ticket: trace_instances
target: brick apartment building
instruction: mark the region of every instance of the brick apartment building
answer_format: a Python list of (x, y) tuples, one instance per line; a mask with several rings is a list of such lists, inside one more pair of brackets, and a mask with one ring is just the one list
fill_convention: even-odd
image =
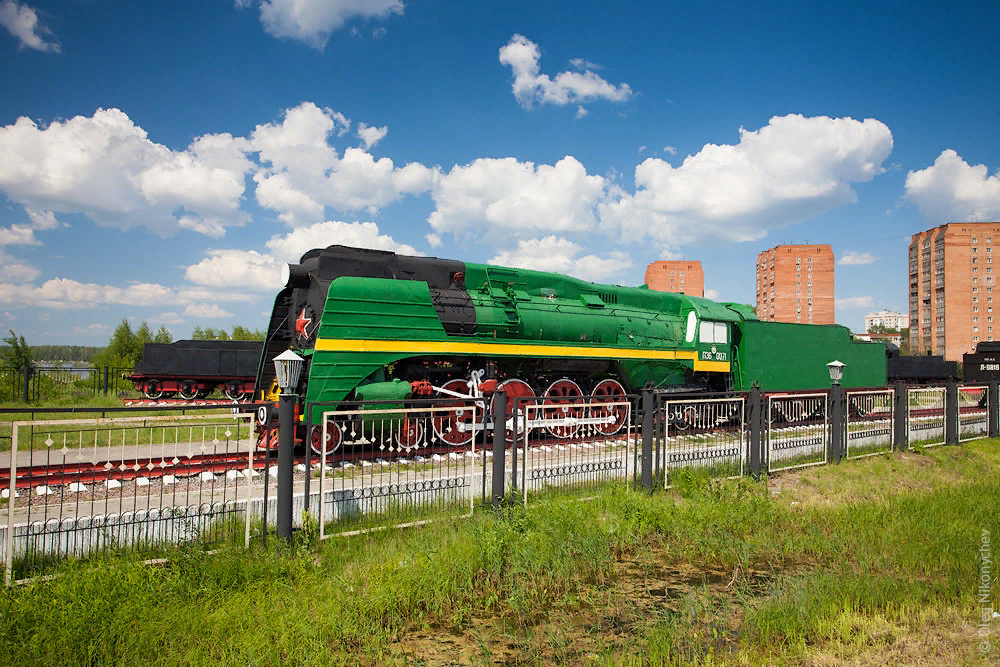
[(693, 296), (704, 297), (704, 276), (700, 261), (679, 260), (677, 261), (656, 261), (649, 264), (645, 274), (645, 284), (654, 290), (684, 293)]
[(780, 245), (759, 253), (756, 266), (757, 314), (761, 320), (797, 323), (834, 324), (834, 258), (831, 245), (819, 245)]
[(963, 353), (972, 352), (978, 342), (1000, 340), (1000, 328), (994, 330), (993, 307), (994, 288), (998, 285), (997, 277), (1000, 273), (1000, 259), (997, 264), (998, 271), (994, 272), (993, 255), (1000, 255), (1000, 222), (960, 222), (946, 224), (913, 235), (909, 248), (908, 263), (910, 348), (915, 353), (942, 355), (949, 360), (961, 361)]

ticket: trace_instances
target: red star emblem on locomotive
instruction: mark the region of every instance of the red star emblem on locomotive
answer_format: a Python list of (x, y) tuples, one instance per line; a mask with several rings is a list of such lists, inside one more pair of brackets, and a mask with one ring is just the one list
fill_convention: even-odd
[(313, 320), (310, 313), (307, 313), (307, 307), (304, 307), (295, 322), (295, 330), (298, 338), (307, 339), (310, 337), (309, 327), (313, 324)]

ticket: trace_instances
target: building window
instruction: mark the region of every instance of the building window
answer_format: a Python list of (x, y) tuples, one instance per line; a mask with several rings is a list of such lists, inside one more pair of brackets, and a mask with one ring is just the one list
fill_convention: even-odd
[(979, 308), (975, 306), (972, 309), (973, 312), (978, 312), (979, 310)]
[(973, 337), (973, 342), (979, 342), (979, 338), (980, 337), (977, 336)]
[(974, 322), (978, 322), (978, 317), (972, 317), (972, 321)]
[(972, 299), (973, 303), (978, 303), (978, 297), (973, 297)]
[(978, 327), (976, 326), (974, 326), (973, 329), (974, 332), (978, 332)]
[(977, 239), (976, 237), (972, 237), (971, 241), (974, 245), (977, 241)]
[(977, 262), (977, 258), (975, 257), (973, 257), (971, 262), (972, 264), (976, 264)]

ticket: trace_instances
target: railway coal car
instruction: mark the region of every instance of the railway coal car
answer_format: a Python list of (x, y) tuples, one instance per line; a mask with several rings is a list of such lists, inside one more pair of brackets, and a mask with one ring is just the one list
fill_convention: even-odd
[(239, 400), (252, 395), (263, 344), (255, 341), (182, 340), (170, 344), (148, 343), (144, 345), (142, 360), (129, 378), (135, 385), (136, 389), (151, 399), (178, 397), (185, 399), (204, 398), (217, 389), (233, 400)]
[[(845, 386), (882, 386), (886, 383), (884, 345), (853, 342), (846, 327), (760, 322), (749, 307), (649, 289), (596, 284), (558, 274), (336, 246), (310, 251), (287, 269), (285, 286), (276, 297), (256, 386), (267, 395), (274, 382), (273, 357), (293, 347), (308, 360), (297, 391), (305, 402), (302, 423), (311, 443), (317, 441), (323, 409), (310, 404), (379, 399), (403, 402), (414, 397), (469, 397), (481, 386), (495, 387), (511, 396), (550, 404), (590, 402), (597, 409), (644, 387), (669, 388), (682, 392), (747, 390), (755, 383), (772, 392), (829, 387), (826, 363), (835, 359), (846, 363)], [(623, 427), (616, 418), (606, 424), (609, 431)]]
[(978, 342), (974, 354), (963, 354), (963, 369), (964, 383), (989, 383), (995, 381), (1000, 381), (1000, 341)]

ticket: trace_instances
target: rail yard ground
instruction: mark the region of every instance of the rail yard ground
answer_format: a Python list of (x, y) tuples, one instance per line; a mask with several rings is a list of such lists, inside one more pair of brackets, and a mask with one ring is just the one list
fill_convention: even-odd
[(726, 664), (771, 665), (1000, 664), (1000, 590), (993, 562), (1000, 553), (1000, 440), (980, 441), (778, 474), (759, 484), (749, 479), (710, 481), (695, 470), (674, 477), (674, 489), (649, 496), (614, 486), (585, 502), (561, 497), (476, 515), (473, 519), (312, 543), (304, 532), (293, 547), (224, 547), (209, 555), (189, 550), (169, 552), (164, 567), (150, 567), (128, 557), (64, 565), (56, 577), (0, 592), (0, 664), (465, 665), (565, 664), (570, 665)]

